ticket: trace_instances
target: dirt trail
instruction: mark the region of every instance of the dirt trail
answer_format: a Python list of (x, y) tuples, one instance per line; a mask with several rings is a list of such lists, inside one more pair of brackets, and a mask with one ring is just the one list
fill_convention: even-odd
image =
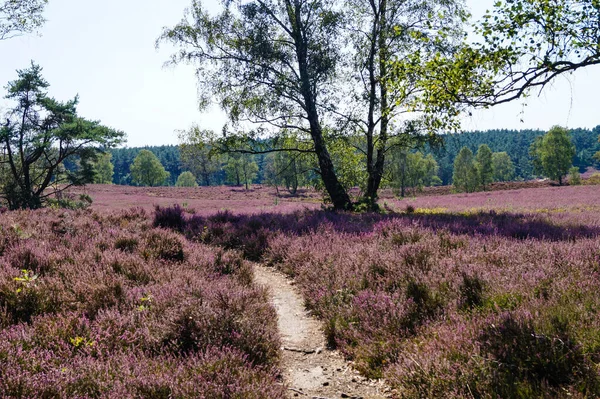
[(272, 302), (278, 312), (278, 324), (283, 343), (282, 363), (283, 377), (289, 389), (289, 398), (303, 397), (323, 399), (348, 398), (381, 399), (390, 397), (389, 391), (382, 382), (375, 382), (367, 380), (354, 371), (338, 352), (326, 349), (326, 343), (320, 322), (309, 315), (305, 309), (303, 300), (288, 278), (273, 269), (255, 265), (255, 277), (258, 284), (268, 287), (272, 294)]

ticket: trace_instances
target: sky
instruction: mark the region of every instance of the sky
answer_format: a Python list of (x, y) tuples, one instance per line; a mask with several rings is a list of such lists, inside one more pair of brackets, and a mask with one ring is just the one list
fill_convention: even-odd
[[(49, 94), (60, 100), (68, 100), (79, 94), (79, 114), (85, 118), (99, 120), (104, 124), (127, 133), (129, 147), (178, 143), (176, 131), (188, 128), (193, 124), (219, 131), (226, 121), (225, 115), (215, 107), (208, 112), (202, 113), (198, 110), (196, 77), (192, 66), (184, 65), (166, 68), (164, 64), (175, 49), (163, 44), (157, 51), (155, 41), (165, 27), (171, 27), (181, 20), (185, 9), (192, 0), (114, 0), (92, 1), (70, 0), (50, 0), (44, 16), (48, 20), (38, 34), (27, 35), (0, 42), (0, 87), (16, 78), (16, 70), (27, 68), (32, 60), (43, 67), (43, 75), (50, 84)], [(518, 101), (483, 111), (477, 111), (463, 120), (463, 130), (510, 129), (548, 129), (554, 125), (591, 128), (600, 125), (600, 112), (596, 96), (600, 89), (600, 67), (591, 67), (558, 79), (538, 96), (528, 99), (526, 104)], [(494, 0), (466, 0), (475, 18), (492, 6)], [(216, 10), (218, 0), (205, 0), (204, 4), (210, 9)], [(0, 101), (0, 108), (7, 103)]]

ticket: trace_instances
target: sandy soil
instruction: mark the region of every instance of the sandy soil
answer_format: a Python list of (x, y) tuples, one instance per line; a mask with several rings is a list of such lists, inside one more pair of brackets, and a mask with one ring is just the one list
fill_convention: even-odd
[(272, 294), (272, 301), (278, 313), (278, 323), (283, 342), (282, 353), (282, 367), (284, 381), (288, 387), (289, 398), (306, 397), (315, 399), (352, 398), (377, 399), (391, 397), (390, 391), (382, 381), (368, 381), (352, 369), (351, 363), (345, 361), (339, 352), (327, 349), (320, 321), (309, 315), (304, 306), (303, 299), (288, 278), (271, 268), (255, 265), (255, 277), (258, 284), (268, 287)]

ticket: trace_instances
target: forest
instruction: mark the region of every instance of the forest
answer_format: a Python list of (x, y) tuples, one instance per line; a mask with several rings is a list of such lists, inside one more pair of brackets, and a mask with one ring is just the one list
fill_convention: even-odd
[[(451, 185), (455, 159), (462, 147), (467, 147), (475, 153), (481, 144), (487, 144), (493, 152), (506, 152), (514, 163), (515, 171), (512, 180), (529, 180), (539, 176), (534, 171), (530, 149), (536, 137), (543, 136), (546, 132), (539, 130), (491, 130), (487, 131), (475, 131), (443, 135), (443, 140), (438, 146), (424, 145), (412, 151), (421, 151), (425, 154), (432, 154), (438, 165), (437, 175), (443, 185)], [(114, 167), (113, 183), (120, 185), (135, 185), (131, 180), (130, 167), (134, 159), (143, 148), (153, 152), (170, 176), (163, 184), (174, 186), (180, 173), (198, 168), (181, 160), (180, 146), (159, 146), (157, 147), (129, 148), (116, 148), (110, 150)], [(577, 128), (570, 130), (571, 140), (577, 151), (572, 163), (583, 173), (589, 167), (596, 167), (599, 161), (593, 157), (600, 149), (598, 138), (600, 134), (600, 125), (592, 129)], [(250, 184), (269, 184), (269, 169), (274, 162), (273, 158), (265, 155), (252, 155), (252, 161), (258, 166)], [(211, 170), (208, 185), (238, 185), (234, 178), (229, 179), (225, 168), (227, 160), (221, 157), (216, 166)], [(304, 172), (309, 176), (302, 180), (308, 187), (314, 179), (314, 172), (309, 170)], [(206, 185), (208, 181), (196, 176), (198, 185)]]

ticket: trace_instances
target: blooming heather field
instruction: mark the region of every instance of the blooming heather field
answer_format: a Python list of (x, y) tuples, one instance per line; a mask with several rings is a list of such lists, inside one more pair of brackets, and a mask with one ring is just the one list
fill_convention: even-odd
[[(595, 186), (539, 188), (385, 201), (392, 211), (384, 214), (337, 214), (309, 208), (320, 208), (315, 196), (268, 204), (273, 197), (264, 188), (247, 194), (222, 188), (190, 192), (156, 188), (154, 198), (132, 189), (108, 188), (91, 188), (97, 211), (43, 211), (0, 214), (0, 391), (5, 397), (24, 398), (200, 398), (284, 398), (283, 388), (277, 382), (279, 341), (275, 311), (268, 303), (268, 293), (254, 285), (250, 261), (262, 262), (291, 275), (313, 313), (323, 320), (328, 344), (339, 349), (365, 376), (386, 379), (398, 398), (600, 398), (600, 188)], [(127, 197), (139, 203), (150, 197), (180, 205), (148, 212), (140, 210), (119, 211)], [(221, 211), (217, 204), (244, 204), (235, 211)]]
[(321, 209), (322, 196), (314, 191), (300, 192), (298, 196), (293, 197), (286, 195), (287, 191), (283, 190), (279, 196), (274, 188), (255, 185), (251, 190), (247, 191), (240, 187), (200, 187), (196, 188), (156, 187), (152, 188), (109, 185), (90, 185), (83, 189), (74, 189), (75, 194), (85, 192), (93, 198), (93, 209), (102, 212), (112, 212), (116, 210), (126, 210), (132, 207), (141, 207), (149, 211), (153, 210), (156, 205), (169, 206), (176, 204), (192, 209), (201, 214), (207, 215), (226, 210), (239, 214), (245, 213), (274, 212), (283, 213), (305, 209)]
[(267, 293), (253, 284), (252, 268), (238, 255), (187, 241), (179, 234), (152, 227), (151, 218), (142, 210), (118, 213), (112, 216), (101, 216), (87, 212), (40, 211), (4, 213), (0, 221), (0, 398), (282, 398), (284, 390), (275, 380), (279, 345), (275, 311), (268, 303)]
[(224, 212), (209, 217), (185, 215), (175, 208), (157, 211), (157, 224), (183, 231), (191, 240), (242, 251), (246, 258), (263, 262), (278, 268), (294, 278), (309, 308), (324, 321), (329, 344), (340, 349), (365, 376), (387, 379), (399, 398), (503, 398), (600, 397), (600, 239), (599, 189), (595, 187), (549, 188), (416, 199), (407, 212), (382, 215), (331, 214), (319, 211), (241, 215)]

